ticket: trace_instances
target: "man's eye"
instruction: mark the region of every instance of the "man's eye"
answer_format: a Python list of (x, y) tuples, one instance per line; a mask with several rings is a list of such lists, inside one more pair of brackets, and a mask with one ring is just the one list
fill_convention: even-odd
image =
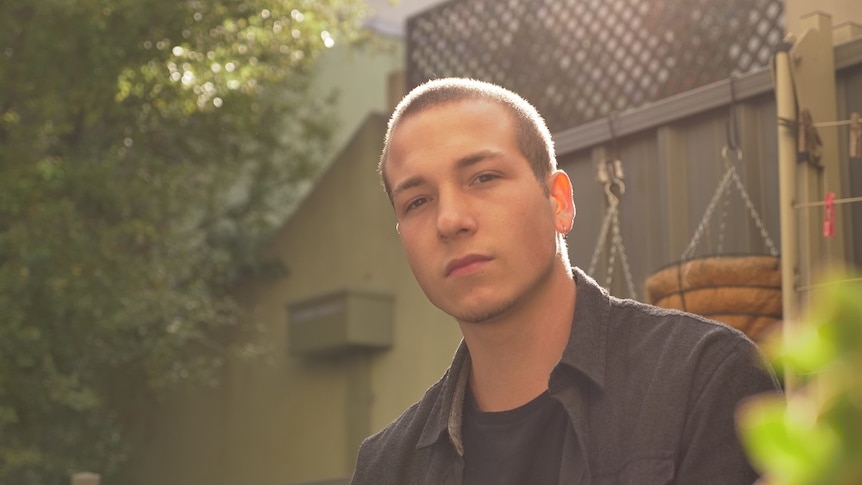
[(480, 183), (486, 183), (496, 179), (500, 177), (496, 174), (490, 173), (484, 173), (477, 175), (474, 180), (475, 182)]
[(409, 202), (406, 207), (404, 211), (408, 212), (421, 206), (428, 202), (428, 198), (424, 197), (420, 197)]

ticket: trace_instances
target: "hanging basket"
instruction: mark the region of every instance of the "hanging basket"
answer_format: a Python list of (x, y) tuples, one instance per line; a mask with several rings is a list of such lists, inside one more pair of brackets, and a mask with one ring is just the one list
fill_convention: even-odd
[(674, 263), (661, 269), (646, 280), (646, 297), (648, 302), (660, 307), (683, 310), (725, 323), (742, 331), (756, 342), (761, 342), (765, 336), (780, 325), (782, 309), (780, 260), (778, 256), (762, 255), (722, 255), (690, 259)]

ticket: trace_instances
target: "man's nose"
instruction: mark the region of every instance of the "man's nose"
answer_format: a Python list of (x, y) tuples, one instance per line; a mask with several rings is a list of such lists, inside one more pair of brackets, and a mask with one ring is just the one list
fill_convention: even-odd
[(442, 192), (438, 195), (437, 208), (437, 229), (439, 237), (444, 240), (458, 237), (463, 235), (472, 233), (476, 227), (476, 221), (473, 212), (473, 208), (466, 197), (456, 189), (451, 191)]

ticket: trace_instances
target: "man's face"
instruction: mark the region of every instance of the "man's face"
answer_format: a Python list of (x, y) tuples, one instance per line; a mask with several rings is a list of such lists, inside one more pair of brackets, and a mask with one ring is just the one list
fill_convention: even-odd
[[(518, 148), (512, 116), (499, 104), (482, 100), (463, 100), (432, 107), (401, 120), (391, 135), (389, 155), (385, 163), (385, 176), (392, 190), (392, 198), (401, 240), (416, 279), (431, 302), (461, 322), (480, 322), (502, 317), (536, 299), (535, 295), (546, 287), (556, 264), (560, 264), (556, 241), (557, 230), (568, 230), (574, 212), (566, 212), (566, 207), (571, 208), (571, 189), (565, 174), (557, 172), (548, 176), (552, 191), (548, 195)], [(564, 190), (553, 190), (556, 177), (565, 177)]]

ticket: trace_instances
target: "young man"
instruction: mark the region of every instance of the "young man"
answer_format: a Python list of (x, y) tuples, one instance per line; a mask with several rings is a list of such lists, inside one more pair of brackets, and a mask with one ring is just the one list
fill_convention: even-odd
[(756, 478), (735, 434), (734, 409), (740, 398), (779, 388), (753, 343), (734, 329), (697, 317), (611, 297), (583, 272), (570, 266), (564, 236), (571, 230), (575, 213), (570, 178), (557, 168), (550, 133), (536, 110), (516, 94), (485, 82), (444, 78), (417, 87), (398, 105), (390, 121), (380, 165), (382, 180), (393, 206), (399, 234), (412, 271), (430, 301), (457, 320), (464, 338), (448, 371), (420, 400), (395, 421), (361, 445), (353, 485), (417, 484), (751, 484)]

